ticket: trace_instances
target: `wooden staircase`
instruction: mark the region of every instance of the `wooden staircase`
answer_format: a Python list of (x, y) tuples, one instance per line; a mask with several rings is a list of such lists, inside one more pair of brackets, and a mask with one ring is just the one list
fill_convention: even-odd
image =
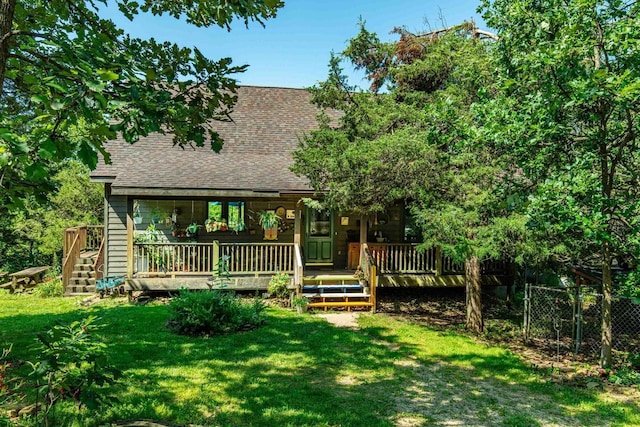
[(92, 294), (96, 292), (95, 286), (96, 278), (96, 273), (94, 266), (97, 256), (97, 251), (88, 251), (86, 252), (82, 252), (76, 260), (69, 282), (65, 290), (65, 295), (70, 296)]
[(65, 296), (82, 295), (96, 293), (95, 285), (96, 279), (102, 277), (101, 270), (104, 259), (104, 226), (79, 226), (66, 229), (63, 235), (63, 252), (62, 275), (63, 284), (65, 289)]
[(352, 275), (341, 276), (337, 275), (316, 275), (318, 276), (305, 277), (302, 286), (302, 296), (310, 300), (307, 308), (323, 308), (325, 311), (330, 308), (346, 308), (348, 312), (353, 308), (368, 308), (374, 311), (375, 307), (375, 295), (367, 288), (363, 285), (358, 283)]

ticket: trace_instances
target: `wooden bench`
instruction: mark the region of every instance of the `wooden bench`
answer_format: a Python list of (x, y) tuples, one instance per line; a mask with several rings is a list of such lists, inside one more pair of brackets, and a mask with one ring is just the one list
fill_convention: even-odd
[(41, 266), (37, 267), (33, 267), (26, 269), (20, 271), (15, 273), (10, 274), (12, 281), (10, 287), (9, 286), (10, 293), (13, 293), (20, 289), (24, 290), (25, 289), (34, 287), (42, 282), (42, 278), (45, 273), (50, 269), (50, 266)]

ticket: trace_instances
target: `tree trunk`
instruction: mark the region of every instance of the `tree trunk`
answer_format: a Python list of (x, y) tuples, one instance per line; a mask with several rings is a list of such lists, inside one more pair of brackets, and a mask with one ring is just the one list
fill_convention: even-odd
[(465, 261), (466, 304), (466, 328), (480, 334), (483, 330), (483, 319), (482, 312), (481, 289), (480, 264), (477, 256), (472, 256)]
[(0, 0), (0, 97), (2, 97), (6, 66), (9, 54), (9, 47), (11, 40), (10, 34), (12, 30), (16, 0)]
[(16, 0), (0, 0), (0, 98), (2, 96), (4, 85), (4, 75), (7, 68), (7, 61), (9, 58), (9, 43), (11, 43), (11, 38), (10, 36), (13, 25), (13, 14), (16, 8)]
[(602, 292), (603, 296), (602, 303), (602, 322), (601, 327), (602, 331), (601, 344), (601, 360), (600, 362), (602, 367), (610, 367), (612, 364), (612, 313), (611, 309), (612, 303), (612, 283), (611, 260), (611, 250), (609, 242), (604, 242), (602, 249)]

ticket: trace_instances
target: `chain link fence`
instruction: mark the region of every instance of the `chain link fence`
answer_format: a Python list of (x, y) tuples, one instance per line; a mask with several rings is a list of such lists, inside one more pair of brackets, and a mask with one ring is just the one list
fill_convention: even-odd
[[(552, 350), (558, 356), (569, 354), (578, 354), (590, 357), (598, 357), (601, 349), (602, 294), (589, 291), (578, 287), (552, 288), (526, 284), (525, 291), (524, 329), (525, 340)], [(613, 349), (623, 352), (640, 353), (640, 301), (629, 298), (614, 296), (612, 302), (612, 319)]]

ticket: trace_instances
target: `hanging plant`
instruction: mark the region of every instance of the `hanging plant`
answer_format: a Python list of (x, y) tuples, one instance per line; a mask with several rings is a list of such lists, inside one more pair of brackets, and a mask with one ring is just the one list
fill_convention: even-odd
[(135, 200), (134, 205), (133, 214), (133, 218), (134, 224), (141, 224), (143, 219), (140, 212), (139, 206), (139, 202)]
[(280, 218), (274, 211), (260, 211), (259, 214), (259, 223), (265, 230), (273, 228), (277, 226)]
[(189, 233), (193, 235), (197, 234), (198, 230), (198, 229), (202, 227), (203, 226), (196, 223), (198, 222), (195, 222), (191, 224), (186, 228)]

